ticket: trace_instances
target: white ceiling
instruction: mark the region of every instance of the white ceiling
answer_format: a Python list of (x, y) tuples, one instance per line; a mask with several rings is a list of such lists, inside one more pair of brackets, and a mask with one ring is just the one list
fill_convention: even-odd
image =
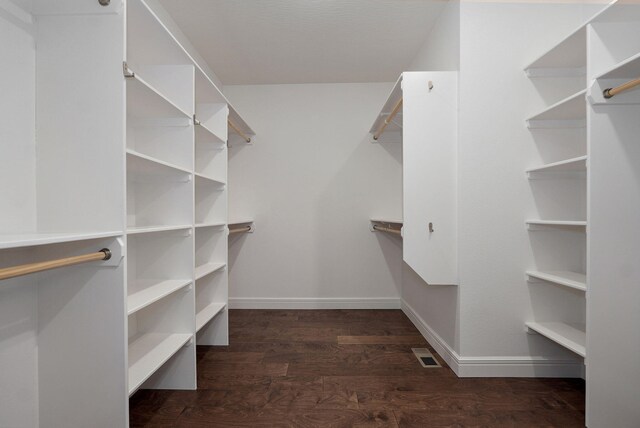
[(409, 65), (423, 43), (447, 0), (159, 0), (224, 84), (332, 83), (341, 82), (393, 82)]

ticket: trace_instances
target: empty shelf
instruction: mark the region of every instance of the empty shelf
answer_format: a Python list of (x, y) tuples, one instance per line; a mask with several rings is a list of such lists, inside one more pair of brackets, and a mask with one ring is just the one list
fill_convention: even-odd
[(227, 265), (224, 263), (207, 263), (200, 265), (195, 268), (195, 279), (199, 279), (203, 277), (219, 270), (223, 269)]
[(635, 22), (640, 21), (640, 9), (632, 2), (615, 0), (593, 16), (562, 40), (544, 53), (524, 69), (530, 77), (557, 76), (582, 76), (586, 74), (587, 52), (587, 25), (593, 23), (620, 22)]
[(205, 180), (217, 186), (224, 186), (226, 183), (223, 181), (198, 173), (195, 173), (195, 176), (199, 179)]
[(527, 271), (526, 273), (529, 277), (568, 287), (582, 291), (586, 291), (586, 276), (587, 275), (568, 271), (550, 271), (546, 272), (542, 271)]
[(191, 334), (148, 333), (134, 337), (129, 343), (128, 358), (129, 362), (128, 377), (129, 383), (128, 385), (129, 395), (133, 394), (143, 383), (192, 338)]
[(617, 64), (610, 69), (598, 76), (597, 79), (634, 79), (640, 77), (640, 53), (639, 53)]
[(524, 325), (529, 329), (534, 331), (557, 343), (584, 358), (586, 355), (586, 350), (585, 346), (586, 340), (586, 335), (585, 331), (565, 323), (557, 322), (528, 322)]
[(194, 226), (197, 228), (217, 227), (222, 227), (226, 225), (226, 223), (224, 222), (210, 222), (208, 223), (199, 223)]
[(17, 248), (52, 244), (77, 241), (116, 237), (124, 234), (120, 231), (110, 231), (108, 232), (67, 233), (33, 233), (0, 235), (0, 249)]
[(550, 173), (567, 172), (565, 173), (574, 172), (586, 172), (587, 166), (587, 156), (582, 156), (580, 157), (574, 158), (544, 165), (543, 166), (526, 170), (526, 173), (530, 176), (535, 173)]
[(221, 146), (225, 144), (225, 139), (221, 136), (218, 135), (211, 130), (204, 124), (198, 123), (195, 128), (196, 142), (198, 144), (203, 143), (207, 143), (216, 144)]
[(140, 280), (136, 281), (136, 288), (141, 290), (128, 296), (127, 301), (128, 315), (130, 315), (182, 288), (190, 284), (192, 280), (188, 279), (189, 280)]
[(163, 119), (164, 118), (184, 118), (190, 121), (191, 115), (180, 108), (160, 92), (137, 75), (127, 79), (127, 113), (134, 117)]
[(161, 160), (141, 153), (131, 149), (127, 149), (127, 157), (130, 159), (134, 158), (138, 158), (146, 161), (155, 163), (162, 166), (174, 169), (181, 172), (190, 173), (189, 170), (173, 164)]
[(527, 220), (527, 226), (536, 226), (551, 227), (576, 229), (585, 229), (587, 225), (587, 221), (576, 221), (554, 220)]
[(527, 124), (529, 128), (573, 128), (584, 127), (586, 124), (586, 89), (585, 89), (549, 107), (543, 111), (532, 117), (527, 120)]
[[(397, 104), (402, 98), (403, 95), (402, 90), (402, 76), (401, 74), (386, 101), (371, 127), (369, 133), (373, 136), (389, 116), (391, 112)], [(398, 112), (395, 121), (390, 121), (384, 132), (401, 131), (402, 115), (402, 107)]]
[(138, 234), (149, 233), (169, 231), (176, 230), (190, 229), (192, 225), (170, 225), (166, 226), (131, 226), (127, 228), (127, 235)]
[(203, 327), (217, 315), (224, 310), (226, 304), (214, 302), (196, 313), (196, 331), (198, 331)]

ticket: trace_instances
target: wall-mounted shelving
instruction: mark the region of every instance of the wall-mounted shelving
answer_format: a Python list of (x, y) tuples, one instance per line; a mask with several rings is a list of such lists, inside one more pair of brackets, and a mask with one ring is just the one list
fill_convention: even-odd
[(539, 113), (527, 119), (527, 124), (530, 129), (542, 128), (584, 128), (586, 125), (586, 89), (562, 100)]
[(540, 176), (547, 176), (550, 174), (556, 176), (559, 174), (563, 174), (586, 173), (587, 169), (587, 155), (574, 158), (551, 163), (538, 167), (525, 170), (529, 178), (534, 178)]
[(527, 322), (525, 324), (528, 330), (539, 334), (555, 342), (561, 346), (577, 354), (582, 357), (586, 357), (586, 335), (584, 326), (576, 325), (572, 325), (560, 322)]
[(587, 225), (587, 221), (575, 220), (533, 220), (527, 220), (526, 223), (532, 231), (535, 227), (552, 228), (556, 228), (575, 229), (580, 231), (584, 231)]
[(526, 274), (533, 283), (536, 280), (540, 280), (559, 285), (575, 289), (581, 291), (586, 291), (587, 286), (586, 283), (586, 274), (567, 271), (527, 271)]
[(150, 333), (143, 334), (130, 338), (128, 355), (129, 363), (128, 376), (129, 380), (128, 391), (130, 396), (142, 386), (142, 384), (147, 380), (185, 345), (193, 338), (193, 334), (183, 333)]
[[(397, 81), (378, 115), (374, 121), (369, 131), (370, 141), (382, 143), (389, 142), (402, 142), (403, 108), (402, 75)], [(384, 125), (384, 132), (379, 135), (377, 139), (374, 138), (378, 132)], [(394, 117), (389, 117), (395, 112)]]

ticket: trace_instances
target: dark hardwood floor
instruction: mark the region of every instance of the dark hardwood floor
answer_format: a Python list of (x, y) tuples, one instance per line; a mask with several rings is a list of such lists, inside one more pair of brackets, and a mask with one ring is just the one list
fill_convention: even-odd
[(422, 368), (410, 348), (428, 346), (417, 330), (400, 310), (283, 311), (231, 310), (230, 315), (230, 347), (198, 347), (198, 391), (139, 391), (130, 400), (131, 427), (513, 427), (584, 427), (584, 381), (568, 379), (459, 378), (448, 368)]

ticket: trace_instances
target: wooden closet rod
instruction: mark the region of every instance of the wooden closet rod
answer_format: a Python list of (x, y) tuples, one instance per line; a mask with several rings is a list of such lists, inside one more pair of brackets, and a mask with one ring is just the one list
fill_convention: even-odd
[(42, 262), (20, 265), (12, 267), (0, 269), (0, 280), (2, 280), (34, 273), (83, 263), (101, 260), (103, 261), (111, 259), (111, 252), (107, 247), (97, 252), (78, 256), (76, 256)]
[(640, 78), (632, 80), (614, 88), (609, 88), (604, 90), (603, 93), (605, 99), (609, 99), (623, 92), (631, 89), (637, 86), (640, 86)]
[(403, 102), (403, 98), (400, 98), (400, 99), (396, 104), (391, 112), (385, 121), (383, 122), (375, 133), (373, 137), (374, 140), (378, 140), (378, 139), (382, 134), (387, 126), (394, 118), (397, 114), (402, 106)]
[(373, 228), (375, 230), (383, 232), (391, 233), (399, 235), (401, 235), (401, 230), (399, 229), (395, 229), (377, 225), (374, 225)]
[(247, 226), (243, 227), (232, 229), (229, 230), (229, 234), (241, 233), (245, 233), (250, 231), (251, 230), (251, 226)]
[(249, 137), (245, 134), (230, 120), (228, 120), (228, 123), (230, 127), (248, 143), (251, 143), (251, 138)]

